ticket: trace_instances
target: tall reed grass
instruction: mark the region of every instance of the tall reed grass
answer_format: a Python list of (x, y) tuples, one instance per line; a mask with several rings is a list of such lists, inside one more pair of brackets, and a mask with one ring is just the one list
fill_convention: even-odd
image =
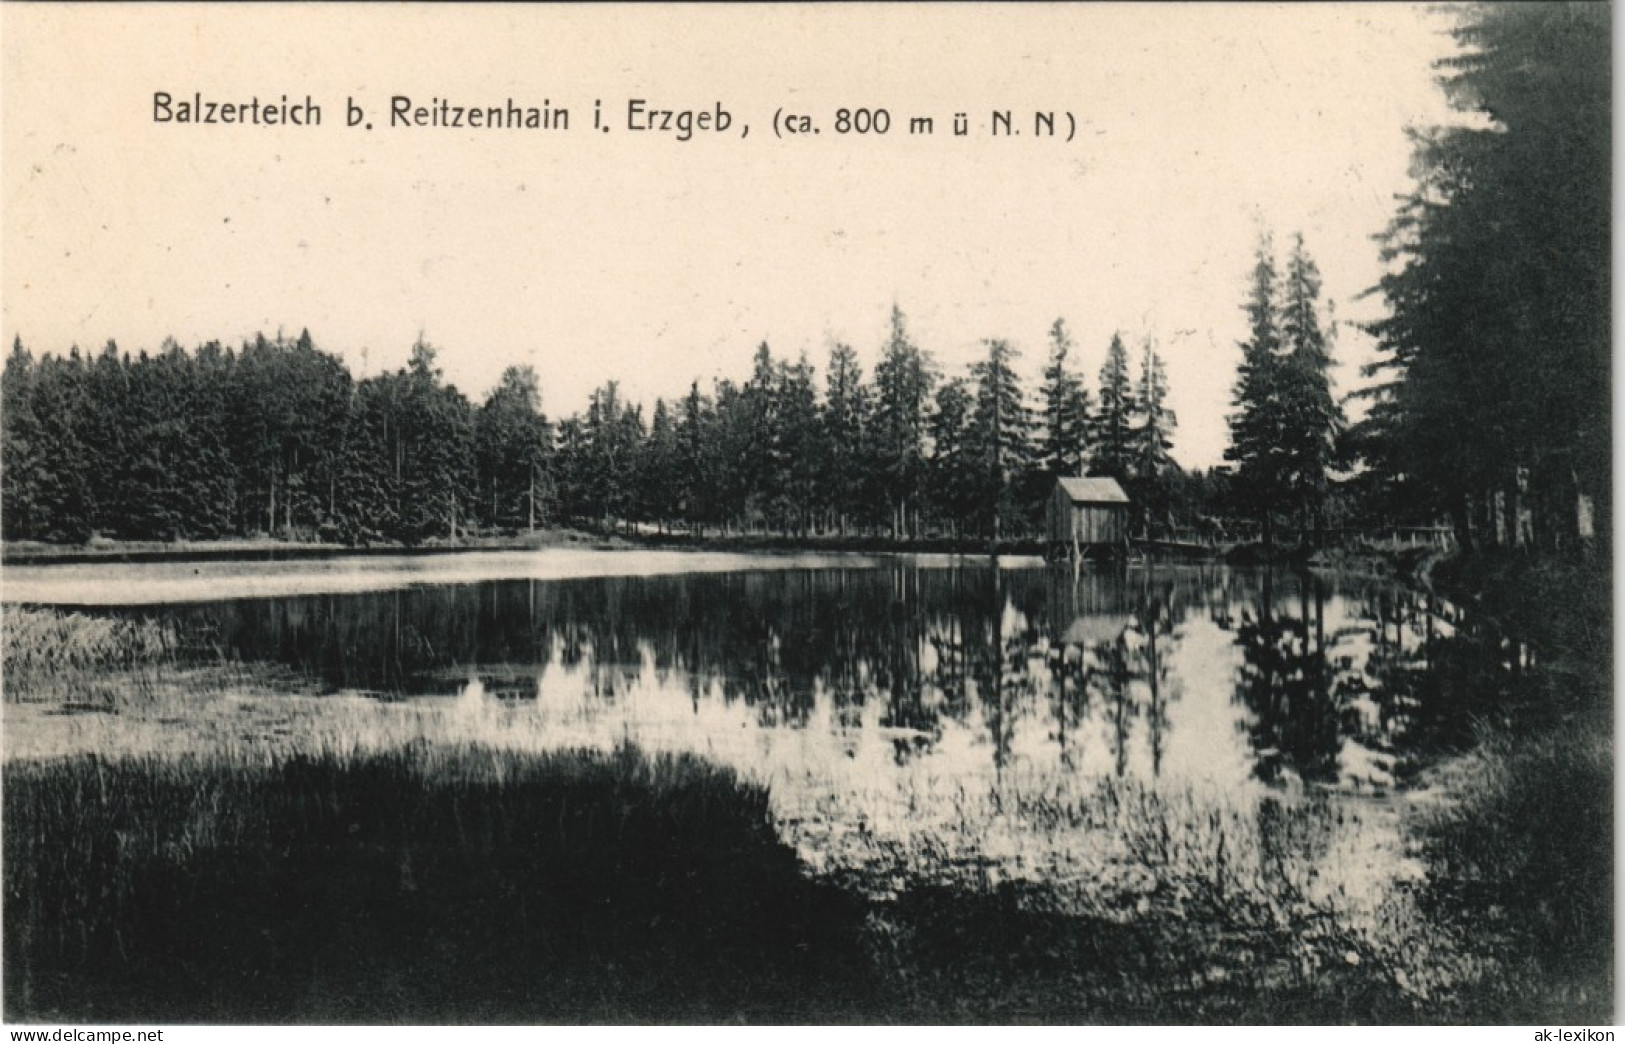
[[(891, 901), (873, 907), (870, 938), (885, 979), (904, 983), (919, 1009), (966, 1021), (1199, 1022), (1408, 1022), (1427, 1018), (1426, 998), (1408, 985), (1413, 977), (1388, 910), (1370, 910), (1343, 893), (1327, 855), (1347, 839), (1334, 802), (1323, 796), (1239, 801), (1193, 787), (1105, 777), (1032, 786), (1015, 785), (985, 798), (965, 794), (944, 831), (913, 835), (893, 851), (878, 840), (865, 877), (876, 893), (893, 881)], [(999, 835), (1004, 859), (988, 858), (989, 840)]]
[(175, 663), (182, 645), (175, 627), (146, 618), (101, 616), (7, 605), (0, 613), (0, 657), (5, 699), (9, 702), (59, 700), (108, 709), (122, 695), (151, 693), (158, 671)]

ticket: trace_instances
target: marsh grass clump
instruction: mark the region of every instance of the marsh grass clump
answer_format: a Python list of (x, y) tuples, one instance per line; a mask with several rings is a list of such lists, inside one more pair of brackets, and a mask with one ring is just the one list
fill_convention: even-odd
[(1100, 778), (1080, 788), (1058, 788), (1021, 794), (1010, 805), (1021, 819), (1052, 838), (1086, 838), (1088, 851), (1100, 862), (1136, 870), (1136, 893), (1178, 895), (1183, 907), (1221, 910), (1231, 916), (1248, 907), (1277, 916), (1326, 902), (1316, 882), (1316, 860), (1330, 845), (1337, 811), (1324, 795), (1291, 799), (1266, 794), (1253, 802), (1238, 802), (1187, 787), (1159, 786), (1132, 779)]
[[(917, 862), (887, 876), (909, 882), (870, 907), (867, 941), (879, 977), (900, 1006), (924, 1021), (1121, 1023), (1410, 1022), (1428, 1017), (1387, 941), (1370, 930), (1373, 922), (1341, 907), (1315, 865), (1334, 842), (1335, 804), (1321, 795), (1242, 803), (1190, 788), (1110, 778), (1046, 787), (1016, 788), (970, 813), (989, 817), (984, 836), (1012, 830), (1021, 859), (998, 866), (951, 841), (925, 848), (952, 853), (932, 875)], [(960, 872), (974, 863), (983, 874)]]
[(1203, 787), (1120, 778), (1049, 780), (1015, 775), (994, 792), (947, 792), (953, 815), (888, 821), (889, 829), (860, 832), (867, 846), (844, 861), (860, 869), (835, 871), (846, 886), (870, 896), (866, 944), (879, 981), (905, 1021), (1114, 1023), (1400, 1023), (1427, 1020), (1435, 1011), (1411, 984), (1417, 977), (1405, 958), (1404, 919), (1366, 908), (1371, 892), (1341, 889), (1340, 852), (1369, 834), (1360, 813), (1326, 793), (1262, 794), (1242, 799)]
[(1428, 892), (1435, 917), (1473, 923), (1502, 939), (1494, 954), (1505, 969), (1505, 989), (1492, 989), (1482, 1013), (1517, 1022), (1562, 1021), (1599, 1024), (1612, 1020), (1613, 966), (1613, 746), (1606, 722), (1590, 727), (1578, 722), (1519, 737), (1486, 728), (1466, 763), (1464, 779), (1454, 788), (1458, 798), (1422, 816), (1423, 844), (1434, 870)]
[(174, 758), (85, 756), (5, 767), (5, 1006), (8, 1019), (259, 1022), (562, 1019), (716, 1020), (741, 1014), (785, 1019), (832, 1004), (828, 991), (852, 978), (842, 954), (857, 923), (847, 901), (800, 878), (794, 854), (773, 835), (765, 790), (691, 755), (647, 757), (633, 749), (526, 754), (480, 747), (418, 744), (391, 751), (251, 761), (220, 755)]

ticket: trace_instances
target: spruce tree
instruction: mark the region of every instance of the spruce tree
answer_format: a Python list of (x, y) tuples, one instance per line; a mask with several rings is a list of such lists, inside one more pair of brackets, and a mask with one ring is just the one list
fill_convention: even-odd
[(875, 370), (876, 403), (874, 417), (878, 476), (891, 511), (892, 534), (898, 538), (917, 528), (918, 508), (924, 477), (926, 424), (933, 379), (929, 358), (909, 337), (903, 312), (894, 304), (890, 325), (890, 335)]
[(1070, 358), (1074, 345), (1062, 319), (1057, 318), (1051, 328), (1049, 360), (1043, 373), (1042, 397), (1044, 430), (1040, 464), (1052, 477), (1081, 475), (1087, 458), (1090, 420), (1088, 394), (1081, 379), (1070, 368)]
[(855, 352), (849, 345), (838, 343), (831, 348), (826, 380), (825, 404), (822, 413), (823, 436), (821, 442), (823, 461), (820, 485), (835, 526), (844, 534), (850, 520), (867, 517), (865, 497), (870, 492), (866, 480), (870, 468), (869, 423), (870, 406), (869, 391), (865, 386)]
[(1285, 356), (1280, 360), (1282, 466), (1290, 503), (1313, 527), (1317, 547), (1321, 540), (1325, 506), (1338, 438), (1344, 423), (1342, 411), (1333, 397), (1330, 384), (1331, 355), (1318, 315), (1320, 276), (1300, 234), (1296, 236), (1288, 264), (1280, 311), (1281, 349)]
[(1031, 459), (1032, 419), (1012, 364), (1019, 353), (1004, 339), (985, 340), (986, 356), (971, 367), (971, 376), (975, 386), (975, 400), (968, 433), (968, 452), (978, 475), (980, 510), (984, 532), (997, 540), (1019, 519), (1015, 493), (1016, 484)]
[(413, 346), (403, 385), (404, 397), (398, 426), (402, 469), (397, 512), (401, 538), (413, 544), (439, 535), (453, 540), (467, 528), (472, 515), (470, 507), (473, 496), (473, 407), (458, 389), (442, 382), (440, 369), (435, 365), (438, 350), (420, 336)]
[(1265, 545), (1273, 545), (1273, 514), (1287, 493), (1288, 470), (1284, 447), (1283, 409), (1285, 376), (1281, 356), (1281, 333), (1277, 307), (1277, 275), (1271, 242), (1265, 236), (1257, 249), (1246, 310), (1250, 337), (1241, 345), (1243, 356), (1232, 400), (1234, 411), (1229, 417), (1230, 443), (1224, 458), (1235, 466), (1235, 488), (1240, 504), (1260, 522)]
[(677, 425), (677, 457), (679, 473), (676, 485), (676, 496), (682, 518), (694, 532), (702, 534), (705, 526), (715, 520), (715, 468), (714, 415), (710, 401), (702, 395), (696, 380), (683, 400)]
[(1612, 124), (1610, 4), (1486, 4), (1466, 6), (1456, 34), (1464, 52), (1442, 63), (1445, 89), (1457, 107), (1477, 117), (1417, 134), (1414, 161), (1421, 184), (1392, 221), (1384, 246), (1392, 267), (1379, 285), (1390, 314), (1373, 327), (1385, 355), (1371, 413), (1358, 430), (1367, 465), (1380, 473), (1389, 504), (1429, 517), (1448, 511), (1463, 544), (1511, 538), (1505, 511), (1520, 500), (1531, 510), (1536, 542), (1551, 549), (1577, 549), (1583, 532), (1608, 533), (1612, 482), (1610, 189)]
[(342, 540), (352, 545), (365, 544), (398, 534), (399, 475), (397, 451), (400, 425), (399, 404), (404, 398), (404, 378), (398, 374), (386, 374), (356, 383), (346, 404), (345, 422), (336, 456), (336, 509), (334, 521)]
[(1091, 472), (1096, 475), (1108, 476), (1123, 482), (1132, 474), (1134, 419), (1137, 407), (1133, 391), (1128, 356), (1120, 335), (1114, 333), (1099, 377), (1099, 406), (1095, 416), (1094, 451)]
[(1148, 517), (1165, 515), (1169, 505), (1168, 472), (1176, 467), (1170, 454), (1172, 446), (1171, 433), (1177, 425), (1177, 416), (1167, 405), (1168, 385), (1163, 363), (1153, 339), (1149, 337), (1144, 342), (1141, 369), (1136, 398), (1139, 409), (1138, 423), (1134, 432), (1134, 482), (1142, 506)]
[(1164, 364), (1153, 339), (1147, 337), (1143, 347), (1141, 371), (1136, 398), (1139, 409), (1139, 422), (1134, 432), (1135, 472), (1143, 479), (1155, 479), (1171, 466), (1172, 431), (1177, 425), (1177, 416), (1166, 404), (1168, 387)]
[(733, 466), (747, 500), (746, 512), (766, 518), (781, 499), (783, 477), (789, 465), (780, 435), (779, 372), (766, 341), (759, 345), (753, 358), (752, 376), (743, 387), (737, 405), (739, 427), (734, 430), (741, 436), (733, 455)]
[(931, 500), (936, 514), (955, 536), (960, 535), (964, 523), (974, 514), (979, 490), (978, 470), (971, 456), (968, 438), (974, 398), (964, 377), (952, 377), (938, 387), (929, 424), (931, 442), (930, 475)]
[(655, 523), (659, 531), (665, 531), (676, 516), (678, 467), (678, 433), (673, 413), (664, 398), (657, 398), (650, 419), (648, 435), (638, 453), (635, 501), (637, 517)]
[(0, 417), (5, 421), (0, 436), (0, 504), (5, 508), (0, 514), (0, 522), (5, 540), (32, 539), (41, 536), (48, 524), (40, 489), (48, 463), (39, 423), (33, 409), (38, 373), (32, 356), (17, 336), (0, 379)]
[(475, 445), (479, 495), (479, 516), (486, 525), (531, 530), (546, 516), (546, 470), (552, 435), (540, 408), (540, 393), (535, 372), (530, 366), (510, 366), (503, 373), (499, 382), (477, 414), (475, 429)]

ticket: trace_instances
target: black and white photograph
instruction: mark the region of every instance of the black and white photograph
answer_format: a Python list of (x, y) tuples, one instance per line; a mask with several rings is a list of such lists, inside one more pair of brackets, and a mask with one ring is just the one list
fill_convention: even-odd
[(1611, 1040), (1615, 1020), (1612, 309), (1613, 8), (1607, 3), (478, 4), (0, 3), (0, 1015), (15, 1040), (184, 1042), (186, 1027), (830, 1026), (1491, 1026), (1568, 1041)]

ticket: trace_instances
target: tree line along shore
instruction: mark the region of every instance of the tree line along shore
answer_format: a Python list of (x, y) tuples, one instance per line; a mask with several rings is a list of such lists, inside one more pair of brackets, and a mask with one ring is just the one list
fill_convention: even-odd
[(14, 543), (293, 541), (312, 544), (462, 545), (569, 526), (605, 533), (891, 541), (911, 545), (1037, 539), (1046, 497), (1058, 476), (1112, 476), (1131, 492), (1142, 529), (1221, 514), (1254, 516), (1239, 482), (1265, 460), (1247, 441), (1280, 437), (1268, 454), (1291, 462), (1293, 489), (1267, 490), (1266, 520), (1281, 510), (1321, 513), (1343, 418), (1327, 383), (1330, 354), (1316, 314), (1320, 280), (1299, 238), (1281, 292), (1264, 243), (1252, 299), (1256, 333), (1237, 391), (1237, 471), (1186, 472), (1170, 456), (1175, 418), (1160, 347), (1147, 338), (1134, 358), (1120, 335), (1109, 343), (1093, 395), (1075, 363), (1078, 351), (1063, 319), (1053, 322), (1040, 387), (1032, 393), (1016, 373), (1017, 348), (993, 338), (965, 374), (946, 376), (910, 335), (904, 313), (895, 306), (879, 362), (867, 377), (849, 344), (832, 347), (821, 387), (810, 361), (775, 358), (766, 342), (757, 347), (747, 381), (721, 380), (646, 411), (625, 400), (613, 379), (594, 392), (585, 411), (554, 422), (544, 415), (535, 371), (512, 366), (479, 405), (441, 377), (435, 348), (421, 338), (401, 371), (359, 379), (308, 335), (253, 338), (236, 350), (211, 341), (192, 352), (169, 340), (156, 355), (123, 353), (111, 342), (92, 359), (75, 350), (38, 359), (16, 338), (4, 372), (5, 538)]
[(479, 403), (442, 379), (435, 347), (421, 337), (402, 370), (359, 378), (307, 333), (148, 351), (34, 352), (18, 334), (4, 369), (0, 432), (0, 537), (53, 542), (254, 539), (414, 545), (555, 526), (664, 532), (1016, 539), (1038, 532), (1045, 498), (1058, 476), (1109, 475), (1128, 490), (1140, 531), (1230, 523), (1271, 543), (1282, 527), (1312, 536), (1330, 525), (1450, 525), (1461, 546), (1502, 545), (1573, 554), (1611, 527), (1610, 289), (1609, 204), (1611, 132), (1606, 7), (1561, 4), (1545, 9), (1488, 8), (1462, 20), (1462, 53), (1442, 65), (1441, 84), (1470, 119), (1416, 132), (1416, 184), (1379, 240), (1389, 271), (1373, 289), (1387, 313), (1369, 326), (1381, 355), (1343, 402), (1330, 389), (1331, 348), (1317, 269), (1300, 234), (1280, 265), (1267, 236), (1239, 301), (1249, 323), (1232, 389), (1224, 466), (1186, 471), (1169, 455), (1176, 424), (1160, 345), (1111, 339), (1091, 389), (1065, 321), (1052, 324), (1037, 388), (1022, 385), (1016, 344), (992, 337), (964, 373), (943, 372), (896, 307), (870, 374), (849, 344), (833, 344), (822, 371), (759, 345), (746, 380), (723, 379), (644, 409), (606, 380), (580, 412), (549, 419), (534, 371), (515, 365)]

